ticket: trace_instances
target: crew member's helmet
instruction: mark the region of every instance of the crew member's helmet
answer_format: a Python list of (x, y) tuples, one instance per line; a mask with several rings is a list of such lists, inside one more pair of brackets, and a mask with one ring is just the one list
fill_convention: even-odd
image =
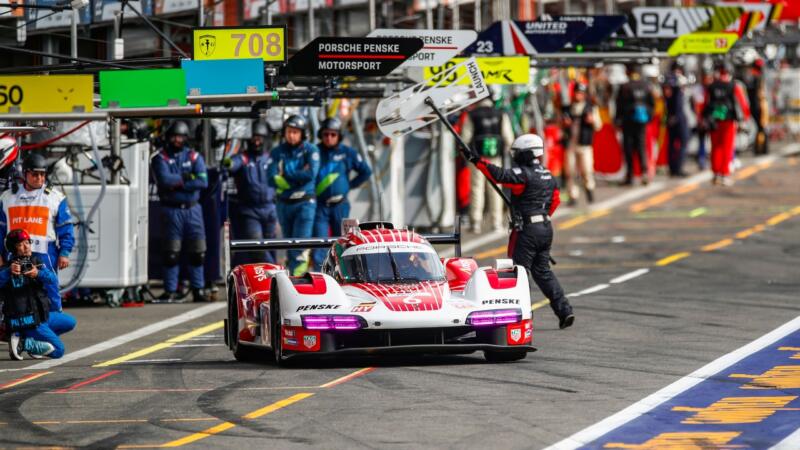
[(45, 157), (38, 153), (30, 152), (24, 157), (22, 166), (23, 170), (23, 173), (30, 171), (39, 172), (47, 172), (47, 163)]
[(522, 165), (527, 164), (544, 155), (544, 142), (540, 136), (533, 134), (525, 134), (515, 139), (511, 147), (512, 156), (515, 162)]
[(335, 118), (327, 118), (320, 123), (320, 128), (317, 134), (318, 139), (322, 139), (322, 132), (326, 130), (334, 131), (338, 133), (341, 138), (342, 124), (341, 119)]
[(10, 167), (16, 160), (19, 154), (19, 149), (15, 138), (9, 135), (0, 135), (0, 170)]
[(258, 121), (253, 123), (251, 131), (251, 137), (260, 136), (266, 139), (269, 138), (269, 130), (266, 124), (262, 122)]
[(4, 244), (7, 251), (11, 253), (16, 253), (16, 245), (21, 242), (26, 240), (29, 241), (31, 240), (30, 236), (26, 230), (22, 229), (14, 229), (9, 232), (6, 236)]
[(298, 114), (293, 114), (285, 120), (283, 127), (283, 132), (287, 128), (294, 128), (298, 129), (302, 131), (302, 138), (304, 141), (307, 137), (307, 123), (306, 119), (302, 116)]
[(181, 135), (188, 139), (190, 132), (189, 127), (186, 122), (179, 120), (172, 123), (167, 130), (165, 134), (169, 137), (177, 135)]

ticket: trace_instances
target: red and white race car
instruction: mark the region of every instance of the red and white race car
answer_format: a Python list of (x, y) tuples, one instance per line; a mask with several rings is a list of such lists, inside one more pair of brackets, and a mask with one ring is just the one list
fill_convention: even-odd
[(532, 350), (532, 317), (529, 279), (525, 267), (513, 265), (510, 260), (497, 260), (495, 267), (479, 267), (474, 259), (458, 257), (440, 259), (432, 244), (453, 244), (460, 255), (460, 233), (423, 236), (407, 229), (399, 230), (384, 222), (358, 224), (354, 221), (346, 223), (344, 237), (327, 239), (232, 241), (230, 251), (312, 248), (330, 248), (321, 271), (293, 278), (280, 264), (241, 264), (231, 270), (227, 279), (228, 317), (225, 323), (225, 341), (238, 360), (252, 360), (264, 354), (263, 350), (270, 349), (279, 365), (289, 359), (341, 355), (396, 353), (437, 353), (466, 354), (482, 350), (488, 361), (510, 361), (522, 359)]

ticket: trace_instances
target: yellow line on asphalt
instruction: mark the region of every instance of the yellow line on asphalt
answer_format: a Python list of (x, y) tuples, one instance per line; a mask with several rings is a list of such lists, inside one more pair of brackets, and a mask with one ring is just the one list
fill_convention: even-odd
[(4, 390), (13, 387), (32, 381), (53, 372), (49, 371), (47, 372), (42, 372), (31, 374), (16, 380), (14, 380), (5, 384), (0, 385), (0, 390)]
[(767, 168), (771, 166), (773, 162), (771, 161), (765, 161), (756, 165), (748, 167), (741, 170), (733, 177), (737, 180), (742, 180), (750, 177), (754, 175), (760, 171)]
[(506, 254), (507, 252), (507, 245), (503, 245), (474, 255), (473, 257), (476, 259), (480, 259), (489, 258)]
[(765, 227), (762, 223), (741, 231), (736, 234), (736, 238), (740, 239), (744, 239), (756, 233), (763, 231)]
[(691, 252), (681, 252), (669, 256), (662, 259), (656, 262), (656, 266), (665, 266), (677, 261), (685, 258), (691, 255)]
[(535, 311), (535, 310), (547, 305), (549, 305), (549, 299), (546, 299), (542, 300), (533, 304), (531, 308), (531, 311)]
[(604, 209), (591, 212), (587, 214), (579, 216), (561, 223), (557, 228), (559, 230), (564, 230), (573, 228), (590, 220), (608, 215), (610, 214), (611, 210), (607, 209)]
[(717, 242), (703, 246), (700, 250), (707, 252), (717, 250), (725, 247), (730, 245), (734, 242), (732, 238), (727, 238)]
[[(166, 443), (160, 446), (165, 448), (178, 447), (201, 440), (213, 435), (223, 432), (236, 426), (236, 425), (230, 422), (223, 423), (186, 437)], [(242, 418), (251, 420), (256, 419), (281, 409), (294, 403), (298, 402), (314, 395), (313, 393), (300, 393), (276, 402), (247, 414)]]
[(361, 369), (354, 372), (318, 386), (320, 388), (326, 388), (334, 386), (343, 383), (352, 379), (366, 374), (375, 370), (375, 367), (369, 367)]
[(139, 358), (142, 356), (153, 353), (160, 350), (171, 347), (176, 344), (198, 336), (203, 335), (221, 328), (224, 326), (223, 321), (219, 321), (196, 329), (178, 336), (171, 338), (166, 341), (125, 355), (93, 366), (94, 367), (106, 367), (118, 364)]
[(779, 214), (768, 219), (766, 222), (767, 225), (772, 226), (776, 225), (786, 220), (787, 220), (793, 216), (794, 215), (789, 212), (786, 212)]

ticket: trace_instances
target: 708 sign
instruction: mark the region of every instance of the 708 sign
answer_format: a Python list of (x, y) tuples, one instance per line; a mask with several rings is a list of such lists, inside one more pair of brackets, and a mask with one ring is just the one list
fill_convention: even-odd
[(285, 32), (285, 27), (244, 28), (234, 27), (224, 27), (220, 28), (198, 28), (193, 30), (194, 60), (247, 59), (261, 59), (267, 62), (282, 62), (286, 61)]

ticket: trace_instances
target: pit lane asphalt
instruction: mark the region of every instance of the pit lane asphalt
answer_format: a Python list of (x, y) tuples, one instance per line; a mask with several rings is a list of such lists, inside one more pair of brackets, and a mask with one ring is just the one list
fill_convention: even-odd
[[(705, 184), (647, 207), (634, 201), (571, 228), (557, 231), (554, 255), (558, 262), (555, 271), (568, 293), (607, 287), (571, 298), (578, 318), (573, 329), (557, 330), (555, 318), (546, 306), (535, 311), (534, 339), (539, 351), (514, 364), (486, 364), (480, 354), (468, 356), (365, 359), (321, 363), (280, 370), (270, 363), (236, 363), (222, 344), (221, 327), (188, 337), (183, 334), (222, 320), (222, 310), (86, 357), (47, 369), (17, 370), (39, 362), (11, 362), (0, 356), (0, 448), (47, 446), (101, 448), (135, 448), (169, 446), (200, 448), (488, 448), (544, 448), (649, 395), (712, 360), (748, 343), (800, 314), (800, 214), (792, 214), (800, 204), (800, 167), (797, 157), (780, 158), (726, 189)], [(70, 308), (79, 319), (79, 328), (65, 337), (71, 352), (199, 307), (195, 305), (150, 305), (134, 309)], [(608, 281), (642, 267), (650, 271), (620, 284)], [(103, 367), (92, 367), (147, 348), (132, 359)], [(502, 250), (490, 245), (472, 253), (499, 256)]]

